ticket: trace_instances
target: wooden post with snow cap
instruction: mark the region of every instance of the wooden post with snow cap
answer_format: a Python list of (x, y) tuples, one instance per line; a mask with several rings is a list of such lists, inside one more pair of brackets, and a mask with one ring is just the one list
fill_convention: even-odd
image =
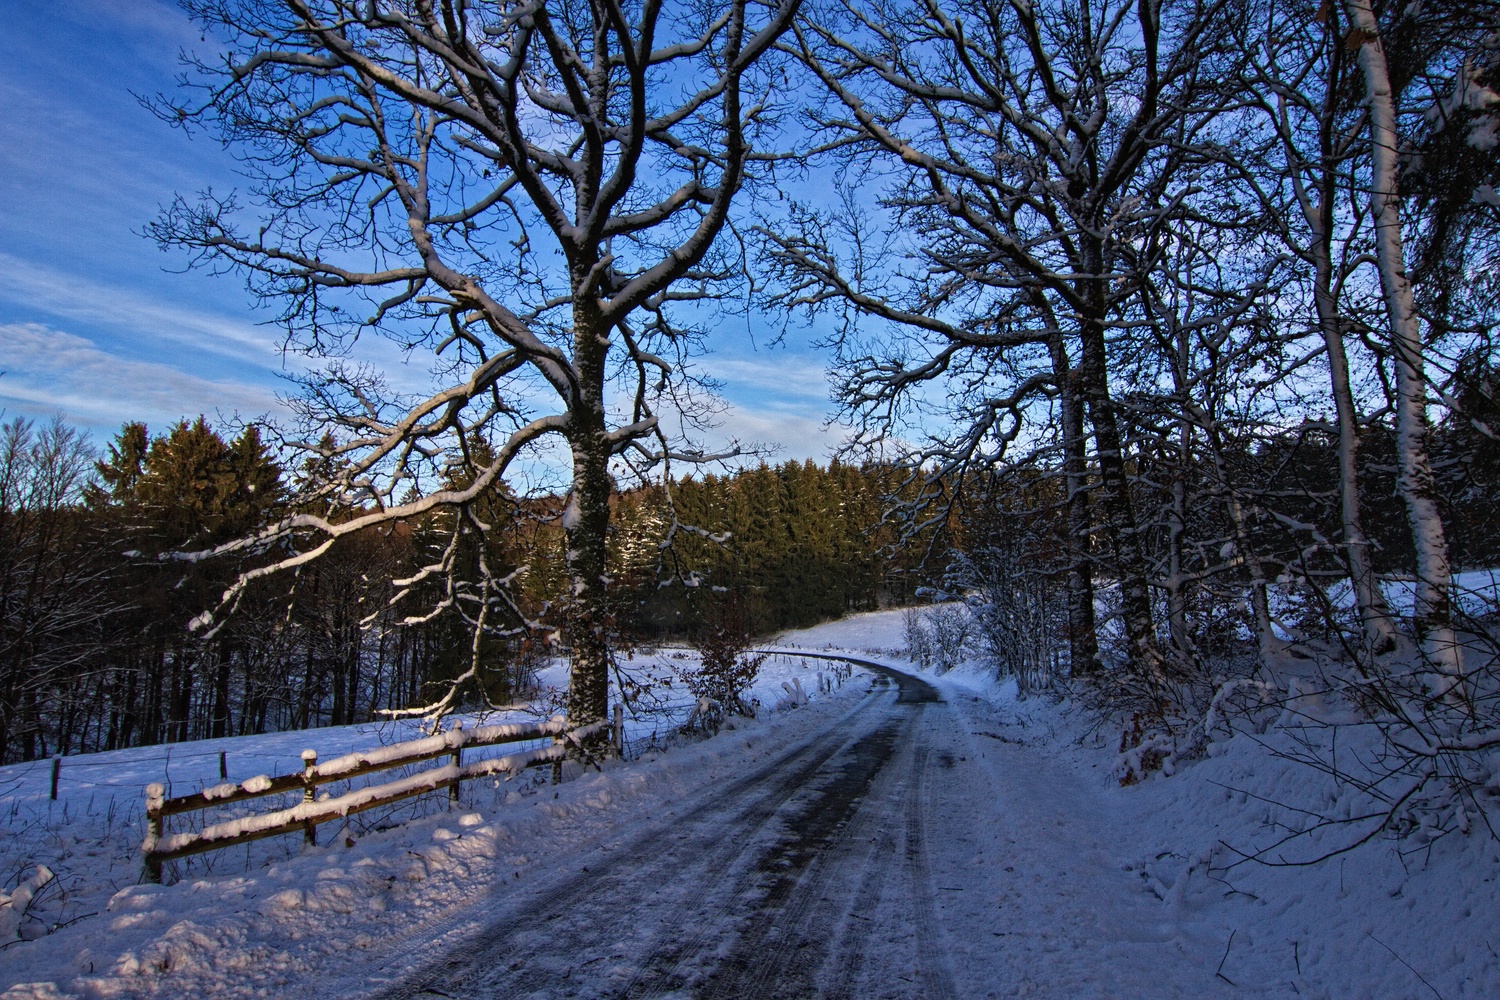
[(624, 755), (624, 723), (623, 704), (617, 701), (613, 707), (612, 742), (617, 758), (623, 759)]
[[(317, 752), (312, 749), (302, 751), (301, 758), (304, 763), (304, 792), (303, 801), (307, 804), (312, 804), (315, 800), (317, 769)], [(316, 825), (311, 819), (304, 823), (304, 842), (306, 846), (316, 846)]]
[(453, 732), (457, 733), (456, 746), (451, 756), (451, 761), (456, 773), (449, 790), (449, 809), (457, 808), (459, 804), (462, 771), (463, 720), (457, 720), (453, 727)]
[(162, 878), (162, 861), (154, 853), (163, 835), (163, 817), (162, 810), (166, 792), (165, 785), (158, 783), (151, 783), (145, 789), (146, 799), (147, 833), (142, 849), (145, 856), (145, 879), (149, 882), (159, 884)]

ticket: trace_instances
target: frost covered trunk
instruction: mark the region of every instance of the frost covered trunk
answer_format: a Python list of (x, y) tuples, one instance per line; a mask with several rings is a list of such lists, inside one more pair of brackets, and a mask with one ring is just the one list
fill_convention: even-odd
[(603, 391), (609, 339), (607, 331), (590, 314), (589, 303), (575, 304), (575, 352), (579, 396), (571, 410), (567, 434), (573, 466), (572, 492), (564, 516), (567, 568), (570, 586), (568, 632), (572, 655), (568, 703), (570, 723), (583, 726), (608, 717), (609, 630), (607, 540), (613, 484), (609, 471), (611, 440), (606, 424)]
[(1428, 449), (1424, 344), (1410, 280), (1406, 270), (1399, 206), (1398, 143), (1392, 87), (1378, 27), (1367, 0), (1345, 0), (1365, 80), (1370, 123), (1372, 165), (1370, 203), (1376, 229), (1377, 261), (1389, 319), (1393, 359), (1397, 378), (1397, 423), (1398, 487), (1406, 503), (1416, 556), (1415, 625), (1431, 675), (1429, 681), (1435, 695), (1463, 697), (1461, 664), (1451, 620), (1451, 570), (1443, 525), (1435, 502), (1433, 476)]
[[(1337, 424), (1342, 524), (1344, 545), (1357, 607), (1370, 650), (1377, 654), (1389, 651), (1395, 645), (1395, 630), (1374, 570), (1371, 544), (1362, 526), (1357, 462), (1361, 439), (1350, 383), (1348, 362), (1337, 307), (1332, 290), (1332, 265), (1322, 220), (1309, 219), (1316, 227), (1312, 250), (1315, 261), (1314, 294), (1319, 326), (1326, 349)], [(1325, 199), (1331, 201), (1332, 192), (1325, 192)]]
[[(1194, 651), (1188, 623), (1188, 600), (1184, 553), (1188, 516), (1188, 469), (1193, 447), (1193, 426), (1185, 409), (1177, 418), (1178, 444), (1178, 460), (1172, 483), (1172, 502), (1169, 517), (1169, 563), (1167, 584), (1169, 623), (1173, 652), (1181, 665), (1186, 666), (1191, 660)], [(1172, 368), (1175, 394), (1183, 400), (1190, 398), (1189, 372), (1191, 349), (1188, 332), (1182, 325), (1174, 323), (1175, 351)]]
[(1236, 495), (1229, 491), (1227, 506), (1235, 536), (1236, 549), (1249, 577), (1248, 597), (1255, 624), (1258, 650), (1262, 663), (1268, 663), (1270, 656), (1282, 646), (1273, 629), (1267, 592), (1268, 586), (1259, 558), (1255, 555), (1244, 506)]
[(1092, 673), (1099, 669), (1093, 578), (1090, 557), (1090, 514), (1087, 487), (1087, 463), (1082, 392), (1079, 373), (1071, 368), (1062, 339), (1054, 336), (1049, 344), (1054, 371), (1062, 388), (1060, 395), (1066, 489), (1066, 512), (1069, 546), (1067, 587), (1070, 665), (1073, 674)]
[(1121, 606), (1132, 670), (1143, 679), (1162, 680), (1162, 663), (1155, 639), (1148, 580), (1132, 504), (1118, 423), (1108, 384), (1104, 312), (1105, 280), (1097, 276), (1105, 274), (1102, 247), (1098, 238), (1085, 238), (1085, 276), (1081, 281), (1085, 298), (1098, 309), (1081, 318), (1081, 374), (1095, 441), (1100, 476), (1101, 498), (1121, 591)]

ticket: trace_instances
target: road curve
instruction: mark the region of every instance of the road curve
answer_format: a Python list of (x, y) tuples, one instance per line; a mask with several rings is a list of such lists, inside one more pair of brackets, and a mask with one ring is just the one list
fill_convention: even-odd
[(386, 1000), (444, 997), (478, 1000), (525, 997), (648, 998), (957, 997), (945, 954), (927, 859), (932, 784), (953, 759), (928, 745), (929, 709), (945, 707), (932, 684), (882, 664), (824, 653), (805, 656), (847, 661), (872, 672), (870, 691), (839, 720), (696, 802), (669, 825), (654, 828), (577, 874), (548, 886), (543, 897), (522, 895), (496, 908), (492, 923), (377, 995)]

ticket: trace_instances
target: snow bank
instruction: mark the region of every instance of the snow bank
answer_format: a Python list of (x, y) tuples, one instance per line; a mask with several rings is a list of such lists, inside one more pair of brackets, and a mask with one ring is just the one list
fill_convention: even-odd
[(904, 631), (905, 608), (851, 615), (843, 619), (781, 634), (775, 641), (777, 646), (816, 649), (830, 648), (879, 654), (886, 653), (899, 656), (905, 644)]
[[(979, 830), (1006, 830), (997, 853), (963, 842), (935, 846), (934, 866), (961, 887), (963, 871), (1010, 881), (1004, 901), (976, 900), (972, 912), (955, 907), (943, 933), (973, 955), (1031, 946), (1032, 976), (1006, 983), (999, 994), (1045, 997), (1189, 996), (1493, 998), (1500, 995), (1500, 960), (1488, 940), (1500, 911), (1500, 848), (1480, 825), (1472, 835), (1385, 837), (1334, 855), (1368, 829), (1361, 789), (1295, 759), (1313, 752), (1337, 756), (1344, 770), (1380, 765), (1369, 733), (1321, 725), (1315, 711), (1273, 716), (1249, 731), (1230, 718), (1217, 722), (1205, 756), (1125, 789), (1115, 770), (1120, 734), (1074, 705), (1048, 697), (1019, 698), (1015, 684), (962, 669), (931, 680), (965, 724), (960, 733), (1000, 794), (965, 791)], [(657, 753), (672, 712), (692, 710), (680, 685), (657, 691), (665, 713), (633, 715), (626, 732), (640, 759), (585, 773), (570, 764), (573, 779), (557, 787), (529, 780), (477, 779), (461, 810), (345, 828), (315, 849), (249, 856), (229, 850), (170, 887), (129, 885), (96, 897), (98, 914), (4, 951), (0, 982), (8, 997), (340, 995), (362, 991), (370, 965), (400, 950), (413, 953), (464, 937), (512, 888), (580, 866), (689, 804), (706, 789), (742, 774), (800, 735), (830, 724), (865, 684), (858, 679), (828, 693), (818, 677), (828, 666), (796, 655), (795, 649), (847, 649), (864, 658), (900, 665), (901, 611), (859, 616), (780, 637), (790, 654), (769, 658), (752, 693), (763, 709), (758, 720), (732, 720), (733, 731)], [(116, 843), (65, 834), (59, 812), (85, 805), (65, 785), (47, 835), (72, 872), (125, 872), (108, 859)], [(1080, 960), (1053, 920), (1065, 912), (1086, 917), (1079, 925), (1109, 959), (1088, 972), (1089, 990), (1066, 992), (1046, 972)], [(1199, 964), (1205, 985), (1199, 993), (1173, 992), (1151, 973), (1156, 954)], [(666, 682), (692, 655), (666, 650), (628, 662), (627, 669)], [(13, 801), (1, 849), (21, 839), (24, 822)], [(1029, 927), (991, 927), (997, 907), (1013, 907)], [(811, 702), (795, 712), (771, 710), (791, 689)]]
[[(748, 759), (763, 759), (783, 745), (782, 731), (827, 723), (862, 686), (846, 685), (842, 690), (808, 696), (810, 704), (795, 713), (763, 712), (760, 720), (736, 720), (720, 738), (677, 745), (665, 756), (653, 751), (631, 763), (604, 762), (602, 773), (566, 764), (570, 780), (553, 787), (534, 770), (507, 784), (498, 773), (466, 783), (463, 810), (416, 817), (389, 828), (344, 829), (305, 851), (294, 837), (291, 850), (247, 867), (240, 847), (203, 857), (221, 862), (169, 886), (131, 885), (97, 900), (99, 913), (8, 951), (0, 968), (0, 990), (5, 997), (248, 996), (359, 993), (370, 960), (415, 937), (448, 932), (474, 901), (570, 864), (569, 857), (617, 834), (634, 816), (658, 814), (672, 802), (741, 773)], [(785, 661), (768, 670), (759, 687), (764, 693), (787, 678), (815, 678), (818, 668)], [(505, 771), (506, 758), (466, 763), (465, 769)]]

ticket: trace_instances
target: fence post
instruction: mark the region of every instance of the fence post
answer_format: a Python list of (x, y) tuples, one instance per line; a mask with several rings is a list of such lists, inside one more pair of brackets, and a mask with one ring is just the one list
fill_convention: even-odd
[(61, 756), (53, 757), (51, 770), (50, 791), (50, 797), (51, 801), (57, 801), (60, 772)]
[(463, 720), (456, 720), (452, 732), (457, 734), (456, 738), (457, 746), (451, 756), (451, 761), (456, 773), (449, 791), (449, 808), (453, 809), (459, 805), (462, 772)]
[[(315, 800), (317, 769), (317, 752), (311, 749), (302, 751), (301, 758), (304, 763), (304, 804), (312, 804)], [(308, 819), (304, 824), (304, 842), (306, 846), (316, 846), (316, 824)]]
[(162, 861), (154, 855), (163, 834), (163, 823), (162, 810), (166, 790), (164, 784), (152, 783), (146, 787), (147, 836), (143, 845), (145, 872), (145, 878), (148, 882), (160, 884), (162, 877)]
[(225, 751), (219, 751), (219, 774), (221, 781), (227, 779), (227, 755)]
[[(552, 772), (552, 784), (556, 785), (561, 783), (563, 775), (563, 763), (561, 759), (554, 761)], [(560, 735), (553, 736), (553, 743), (554, 747), (566, 744), (565, 737)], [(563, 720), (562, 716), (553, 715), (550, 721), (555, 722), (559, 722)]]
[(624, 754), (623, 750), (624, 742), (623, 729), (624, 725), (623, 704), (617, 701), (613, 707), (612, 741), (617, 758), (623, 759)]

